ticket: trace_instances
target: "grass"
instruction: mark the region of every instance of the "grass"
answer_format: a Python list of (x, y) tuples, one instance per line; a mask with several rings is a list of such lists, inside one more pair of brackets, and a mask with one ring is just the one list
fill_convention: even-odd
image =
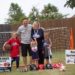
[[(75, 75), (75, 65), (73, 64), (74, 65), (65, 64), (65, 59), (65, 55), (64, 51), (54, 51), (53, 53), (53, 57), (52, 62), (55, 63), (61, 62), (64, 63), (66, 67), (66, 71), (64, 72), (61, 71), (57, 69), (49, 70), (44, 70), (34, 71), (22, 72), (16, 71), (15, 67), (12, 72), (8, 72), (0, 73), (0, 75)], [(20, 62), (21, 64), (22, 62), (22, 58)]]

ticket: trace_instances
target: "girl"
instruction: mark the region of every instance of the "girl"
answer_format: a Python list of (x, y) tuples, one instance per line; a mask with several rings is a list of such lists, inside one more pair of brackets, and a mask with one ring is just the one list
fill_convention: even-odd
[(14, 31), (11, 35), (11, 38), (4, 43), (3, 48), (4, 52), (6, 50), (5, 47), (8, 43), (11, 47), (10, 51), (11, 63), (12, 65), (15, 60), (16, 62), (16, 67), (18, 71), (19, 65), (19, 52), (20, 42), (18, 38), (17, 37), (16, 31), (15, 33)]
[(39, 60), (38, 52), (37, 43), (36, 39), (32, 39), (31, 44), (32, 56), (32, 63), (36, 65), (37, 68), (38, 66), (38, 58)]
[(45, 66), (47, 64), (51, 64), (52, 53), (51, 50), (52, 43), (50, 37), (49, 39), (49, 34), (50, 33), (46, 32), (44, 34), (44, 50), (45, 62), (44, 60)]

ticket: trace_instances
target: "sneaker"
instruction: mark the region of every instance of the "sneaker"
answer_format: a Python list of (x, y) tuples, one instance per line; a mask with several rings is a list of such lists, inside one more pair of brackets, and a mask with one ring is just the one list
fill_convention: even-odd
[(26, 66), (24, 69), (24, 72), (27, 72), (28, 70), (28, 68)]
[(18, 71), (19, 71), (19, 68), (15, 69)]

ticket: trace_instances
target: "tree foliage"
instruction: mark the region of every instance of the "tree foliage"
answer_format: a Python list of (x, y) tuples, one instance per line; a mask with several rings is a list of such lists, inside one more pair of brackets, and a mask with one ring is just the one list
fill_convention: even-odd
[(73, 9), (75, 6), (75, 0), (67, 0), (65, 5), (63, 5), (69, 7)]
[(39, 12), (37, 8), (35, 7), (34, 6), (31, 10), (30, 14), (29, 15), (30, 20), (33, 22), (35, 20), (39, 17)]
[(9, 14), (8, 12), (9, 17), (10, 18), (8, 18), (6, 23), (11, 24), (17, 24), (21, 23), (21, 21), (25, 16), (18, 4), (11, 3), (9, 10)]
[[(43, 11), (42, 9), (39, 13), (39, 11), (36, 7), (32, 7), (31, 11), (28, 16), (30, 19), (32, 23), (34, 20), (40, 20), (53, 19), (60, 19), (64, 17), (60, 12), (59, 14), (57, 7), (54, 6), (49, 3), (50, 4), (45, 5), (43, 9)], [(10, 18), (8, 18), (6, 23), (14, 25), (12, 24), (20, 24), (22, 20), (22, 19), (26, 17), (24, 13), (22, 11), (21, 7), (17, 4), (11, 3), (9, 10), (9, 14), (8, 12), (9, 17)]]
[(57, 8), (49, 3), (49, 4), (44, 6), (44, 8), (41, 13), (41, 18), (44, 19), (56, 19), (63, 18), (63, 15), (60, 13), (59, 13)]

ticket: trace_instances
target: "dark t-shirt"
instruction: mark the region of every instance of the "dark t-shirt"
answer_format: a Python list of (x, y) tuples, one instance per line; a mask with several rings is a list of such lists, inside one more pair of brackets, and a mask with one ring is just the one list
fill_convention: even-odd
[(31, 37), (32, 39), (36, 38), (37, 39), (38, 47), (43, 47), (44, 34), (44, 32), (41, 28), (36, 30), (34, 29), (32, 29), (31, 32)]

